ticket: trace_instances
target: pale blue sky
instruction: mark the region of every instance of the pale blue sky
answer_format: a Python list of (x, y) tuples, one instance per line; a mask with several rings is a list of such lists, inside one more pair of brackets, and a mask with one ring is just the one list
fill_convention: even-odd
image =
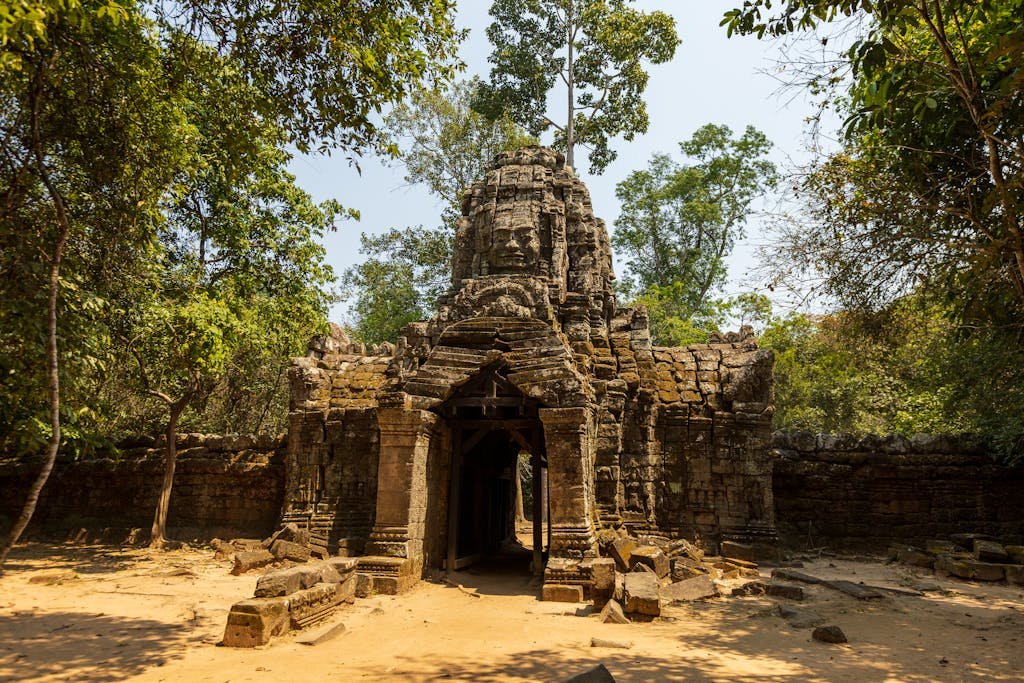
[[(646, 100), (650, 119), (649, 131), (632, 142), (616, 141), (619, 157), (602, 176), (590, 176), (582, 159), (578, 172), (590, 188), (596, 215), (605, 219), (611, 231), (618, 209), (614, 186), (633, 170), (644, 167), (654, 152), (668, 152), (679, 158), (677, 145), (705, 123), (723, 123), (740, 132), (748, 123), (762, 130), (776, 145), (772, 158), (781, 165), (804, 158), (805, 119), (813, 110), (807, 99), (778, 94), (778, 82), (765, 72), (772, 70), (779, 50), (772, 42), (739, 37), (728, 39), (719, 24), (722, 14), (739, 1), (662, 3), (640, 0), (634, 6), (645, 9), (660, 9), (673, 13), (682, 42), (672, 62), (651, 67)], [(361, 212), (361, 220), (344, 222), (325, 242), (329, 261), (338, 273), (362, 258), (358, 252), (360, 232), (378, 233), (388, 228), (419, 224), (436, 225), (442, 206), (422, 188), (404, 186), (402, 166), (387, 167), (379, 159), (368, 157), (361, 160), (361, 176), (341, 157), (297, 156), (291, 165), (300, 185), (318, 200), (332, 198)], [(471, 31), (460, 52), (467, 66), (466, 76), (477, 74), (487, 77), (490, 46), (483, 31), (489, 22), (487, 1), (460, 2), (458, 22)], [(748, 227), (748, 238), (736, 248), (730, 262), (730, 291), (752, 288), (746, 274), (755, 261), (754, 248), (763, 232), (756, 218)], [(347, 306), (339, 303), (332, 311), (332, 320), (342, 322)], [(622, 270), (621, 262), (616, 262), (616, 273)]]

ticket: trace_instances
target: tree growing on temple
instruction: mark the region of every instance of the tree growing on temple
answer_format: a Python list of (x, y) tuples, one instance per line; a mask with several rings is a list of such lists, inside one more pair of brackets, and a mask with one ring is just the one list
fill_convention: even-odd
[[(617, 157), (609, 142), (618, 135), (629, 141), (648, 130), (649, 121), (643, 95), (649, 78), (644, 65), (670, 62), (679, 43), (672, 16), (662, 11), (642, 12), (630, 6), (632, 0), (533, 0), (524, 3), (513, 0), (494, 0), (489, 11), (494, 20), (486, 31), (494, 48), (489, 58), (492, 67), (489, 81), (481, 89), (475, 106), (492, 118), (506, 114), (535, 136), (553, 128), (555, 145), (565, 151), (567, 164), (574, 167), (576, 146), (587, 148), (591, 173), (600, 173)], [(549, 94), (559, 83), (564, 89), (564, 107), (549, 107)]]

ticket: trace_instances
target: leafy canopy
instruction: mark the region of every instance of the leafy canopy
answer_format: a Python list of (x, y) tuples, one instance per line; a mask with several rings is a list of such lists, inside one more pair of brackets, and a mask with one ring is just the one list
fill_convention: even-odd
[[(648, 130), (649, 121), (643, 96), (648, 80), (645, 63), (661, 64), (671, 60), (679, 42), (672, 17), (662, 11), (642, 12), (630, 7), (630, 0), (494, 0), (489, 11), (494, 20), (486, 31), (492, 45), (490, 82), (484, 85), (475, 106), (493, 119), (504, 113), (536, 137), (549, 128), (555, 129), (555, 146), (566, 150), (567, 163), (574, 166), (574, 149), (577, 144), (588, 148), (591, 173), (600, 173), (617, 157), (609, 142), (618, 135), (629, 141)], [(559, 81), (566, 90), (566, 110), (559, 116), (549, 107), (549, 94)]]

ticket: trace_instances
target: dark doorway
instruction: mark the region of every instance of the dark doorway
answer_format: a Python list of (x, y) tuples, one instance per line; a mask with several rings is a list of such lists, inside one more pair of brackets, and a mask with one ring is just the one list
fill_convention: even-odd
[[(525, 557), (534, 574), (541, 574), (544, 563), (544, 538), (542, 521), (546, 500), (541, 487), (542, 477), (538, 475), (546, 466), (542, 426), (538, 418), (538, 403), (524, 396), (505, 376), (503, 367), (491, 366), (461, 388), (440, 409), (452, 430), (452, 446), (448, 504), (447, 548), (445, 566), (449, 571), (460, 570), (486, 559)], [(521, 486), (521, 474), (518, 462), (523, 455), (528, 455), (533, 486), (526, 498), (532, 501), (532, 509), (527, 513), (532, 525), (529, 548), (517, 539), (517, 483)]]

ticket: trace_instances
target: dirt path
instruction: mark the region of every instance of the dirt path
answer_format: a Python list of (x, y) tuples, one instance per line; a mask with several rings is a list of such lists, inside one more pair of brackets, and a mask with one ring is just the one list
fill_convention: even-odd
[[(312, 647), (299, 645), (291, 635), (255, 651), (217, 647), (230, 603), (252, 594), (256, 576), (230, 577), (227, 563), (214, 561), (210, 551), (180, 551), (156, 554), (146, 550), (35, 544), (16, 552), (0, 585), (0, 681), (319, 681), (386, 680), (561, 681), (602, 661), (619, 681), (1024, 681), (1024, 595), (1019, 587), (979, 585), (922, 575), (945, 590), (918, 597), (892, 595), (881, 600), (860, 601), (820, 586), (808, 587), (808, 600), (793, 604), (820, 614), (846, 631), (849, 645), (826, 645), (810, 640), (810, 629), (795, 629), (771, 611), (775, 600), (761, 597), (725, 598), (666, 609), (664, 619), (651, 624), (603, 625), (593, 616), (576, 616), (574, 606), (536, 601), (527, 576), (461, 575), (458, 581), (481, 595), (478, 599), (446, 585), (424, 583), (406, 596), (361, 599), (336, 617), (349, 629), (334, 640)], [(911, 570), (874, 563), (825, 560), (808, 563), (803, 571), (819, 576), (895, 586)], [(632, 641), (632, 649), (590, 648), (591, 637)]]

